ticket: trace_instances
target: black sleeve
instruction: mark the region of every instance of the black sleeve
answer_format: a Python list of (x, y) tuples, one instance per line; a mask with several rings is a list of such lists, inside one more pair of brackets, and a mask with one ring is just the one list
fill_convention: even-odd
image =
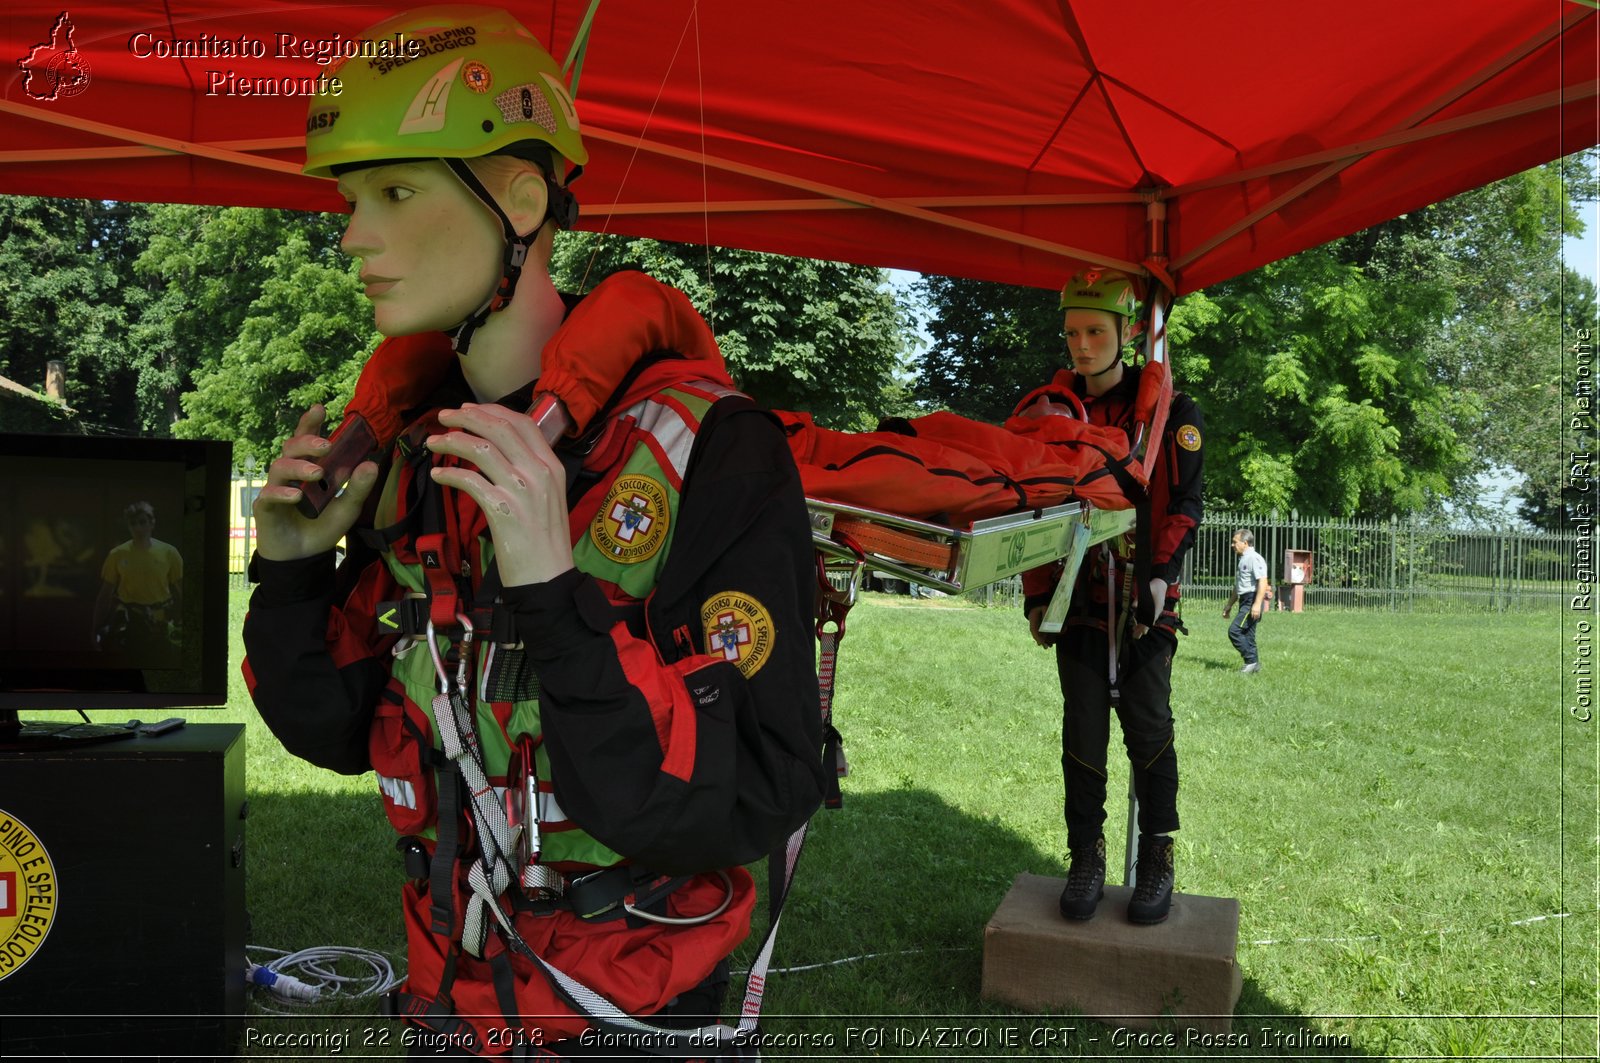
[(1178, 393), (1173, 396), (1163, 444), (1166, 452), (1163, 473), (1167, 478), (1167, 501), (1165, 512), (1157, 518), (1158, 526), (1154, 538), (1154, 556), (1151, 574), (1171, 584), (1179, 580), (1185, 556), (1194, 543), (1196, 531), (1203, 517), (1204, 455), (1204, 421), (1198, 406), (1186, 394)]
[[(659, 871), (688, 872), (746, 863), (772, 851), (821, 804), (823, 781), (812, 602), (816, 579), (807, 513), (791, 455), (778, 427), (769, 417), (733, 400), (733, 413), (720, 402), (699, 431), (682, 495), (669, 559), (647, 608), (650, 637), (640, 637), (624, 623), (593, 579), (573, 571), (547, 584), (507, 590), (541, 684), (540, 708), (557, 798), (569, 816), (610, 848)], [(706, 628), (723, 605), (747, 622), (749, 657), (736, 665), (707, 643)]]
[(264, 722), (290, 753), (319, 766), (345, 774), (360, 774), (370, 769), (368, 739), (373, 711), (386, 679), (383, 661), (356, 634), (367, 625), (347, 623), (347, 611), (361, 608), (364, 593), (382, 573), (367, 571), (353, 594), (338, 607), (332, 550), (325, 554), (292, 562), (252, 561), (252, 570), (259, 579), (242, 628), (246, 655), (243, 670), (253, 700)]

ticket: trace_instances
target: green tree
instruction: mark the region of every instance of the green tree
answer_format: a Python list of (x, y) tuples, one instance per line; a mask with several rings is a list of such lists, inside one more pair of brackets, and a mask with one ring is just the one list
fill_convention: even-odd
[(997, 423), (1008, 416), (1025, 389), (1045, 382), (1064, 362), (1060, 312), (1054, 297), (1034, 289), (995, 283), (929, 275), (918, 281), (915, 289), (934, 313), (926, 327), (934, 342), (920, 357), (914, 395), (925, 403), (981, 420)]
[(137, 374), (128, 356), (130, 322), (137, 318), (142, 294), (133, 286), (129, 228), (143, 207), (101, 201), (0, 195), (0, 374), (36, 390), (42, 390), (47, 361), (64, 362), (69, 402), (83, 424), (97, 431), (132, 431), (139, 427), (138, 412), (128, 400)]
[[(1563, 442), (1562, 398), (1571, 385), (1562, 381), (1562, 350), (1570, 345), (1577, 328), (1594, 328), (1596, 301), (1595, 283), (1564, 265), (1561, 253), (1562, 232), (1582, 233), (1582, 224), (1571, 205), (1596, 199), (1598, 154), (1591, 151), (1525, 173), (1443, 204), (1433, 212), (1434, 234), (1443, 251), (1440, 269), (1450, 274), (1461, 312), (1450, 317), (1436, 338), (1436, 358), (1459, 370), (1461, 386), (1480, 399), (1482, 413), (1473, 436), (1483, 464), (1518, 474), (1519, 513), (1540, 526), (1560, 526), (1569, 448)], [(1477, 223), (1474, 213), (1503, 220), (1498, 225)]]
[[(238, 305), (211, 305), (189, 325), (201, 330), (207, 320), (220, 322), (216, 339), (209, 341), (218, 352), (193, 368), (193, 389), (181, 396), (185, 418), (174, 425), (177, 436), (226, 438), (235, 442), (236, 457), (268, 461), (304, 410), (315, 402), (326, 403), (332, 420), (342, 411), (365, 359), (379, 340), (358, 280), (358, 265), (335, 250), (339, 218), (261, 211), (248, 218), (224, 219), (224, 227), (243, 226), (252, 238), (273, 234), (279, 242), (259, 260), (249, 264), (247, 280), (236, 275), (232, 285)], [(208, 298), (227, 300), (228, 285), (208, 289)], [(176, 328), (174, 346), (198, 335)]]
[(639, 269), (684, 291), (710, 323), (736, 382), (768, 407), (810, 412), (819, 423), (828, 427), (859, 430), (873, 427), (887, 405), (896, 403), (897, 374), (907, 360), (906, 314), (887, 287), (883, 270), (752, 252), (576, 232), (559, 238), (550, 274), (563, 291), (587, 290), (618, 269)]
[[(133, 331), (133, 357), (138, 369), (137, 401), (149, 427), (166, 429), (188, 414), (177, 434), (203, 434), (236, 440), (247, 454), (276, 441), (261, 434), (295, 419), (276, 407), (329, 372), (327, 352), (319, 349), (295, 360), (282, 350), (292, 340), (337, 346), (340, 361), (370, 351), (370, 314), (362, 302), (353, 270), (337, 248), (344, 220), (341, 216), (255, 208), (155, 205), (133, 233), (144, 244), (135, 268), (150, 294)], [(334, 309), (325, 290), (329, 273), (346, 277), (337, 325), (321, 317)], [(257, 364), (248, 354), (271, 348), (271, 361)], [(271, 409), (245, 409), (246, 402), (267, 403)]]

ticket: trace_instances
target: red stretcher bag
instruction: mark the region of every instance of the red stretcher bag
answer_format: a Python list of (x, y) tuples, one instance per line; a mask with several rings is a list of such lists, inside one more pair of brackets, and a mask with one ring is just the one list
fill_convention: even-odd
[(1078, 500), (1113, 509), (1132, 508), (1145, 480), (1143, 470), (1131, 461), (1126, 433), (1066, 416), (1014, 416), (1000, 427), (942, 412), (891, 424), (891, 429), (867, 433), (845, 433), (817, 427), (808, 414), (779, 411), (808, 497), (962, 527), (984, 517)]

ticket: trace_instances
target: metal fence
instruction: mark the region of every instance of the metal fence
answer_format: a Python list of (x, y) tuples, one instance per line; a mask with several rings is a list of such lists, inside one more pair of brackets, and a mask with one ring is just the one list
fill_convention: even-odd
[(1547, 533), (1510, 529), (1457, 528), (1423, 520), (1357, 521), (1217, 513), (1207, 515), (1185, 565), (1185, 596), (1225, 598), (1233, 593), (1238, 558), (1230, 544), (1235, 529), (1250, 529), (1268, 566), (1270, 579), (1281, 601), (1290, 601), (1289, 551), (1306, 552), (1310, 565), (1302, 596), (1306, 606), (1334, 606), (1406, 610), (1442, 608), (1496, 611), (1535, 609), (1559, 604), (1579, 543), (1576, 533)]
[[(1293, 600), (1288, 553), (1309, 564), (1309, 581), (1302, 585), (1304, 607), (1374, 608), (1401, 611), (1437, 609), (1503, 611), (1557, 607), (1565, 601), (1563, 580), (1570, 578), (1581, 541), (1576, 533), (1554, 534), (1513, 529), (1455, 528), (1420, 520), (1358, 521), (1222, 513), (1207, 514), (1184, 565), (1184, 598), (1220, 599), (1233, 595), (1238, 558), (1230, 544), (1235, 529), (1250, 529), (1269, 568), (1269, 578), (1282, 608)], [(1013, 607), (1021, 603), (1020, 577), (966, 592), (965, 598), (985, 605)], [(1595, 543), (1583, 544), (1593, 558)]]

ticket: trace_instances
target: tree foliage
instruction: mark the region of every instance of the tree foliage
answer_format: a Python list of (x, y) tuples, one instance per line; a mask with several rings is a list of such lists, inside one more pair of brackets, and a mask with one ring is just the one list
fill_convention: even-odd
[(915, 396), (926, 403), (984, 421), (999, 422), (1007, 417), (1024, 391), (1047, 380), (1065, 362), (1060, 313), (1055, 298), (1034, 289), (995, 283), (928, 275), (916, 287), (934, 313), (926, 328), (934, 341), (919, 359)]
[(123, 205), (97, 201), (8, 196), (0, 198), (0, 374), (32, 389), (42, 391), (47, 361), (63, 361), (68, 385), (67, 400), (83, 423), (99, 430), (132, 431), (140, 426), (138, 411), (128, 399), (138, 375), (129, 355), (129, 327), (139, 313), (143, 295), (133, 286), (128, 209)]
[(574, 232), (560, 238), (550, 270), (559, 288), (570, 292), (591, 289), (604, 277), (621, 269), (639, 269), (684, 291), (707, 319), (737, 383), (767, 407), (811, 412), (819, 424), (844, 429), (870, 429), (896, 394), (896, 375), (907, 359), (905, 313), (886, 286), (883, 270), (745, 251)]
[[(1168, 322), (1175, 380), (1199, 402), (1207, 418), (1207, 504), (1258, 512), (1298, 510), (1306, 514), (1375, 517), (1437, 510), (1447, 501), (1473, 500), (1476, 475), (1499, 465), (1525, 475), (1524, 497), (1560, 492), (1553, 473), (1562, 312), (1593, 298), (1591, 285), (1560, 269), (1560, 233), (1578, 224), (1570, 203), (1593, 195), (1593, 186), (1574, 176), (1593, 171), (1570, 161), (1540, 167), (1180, 298)], [(922, 288), (931, 308), (932, 348), (923, 359), (919, 397), (991, 421), (1060, 364), (1059, 315), (1049, 294), (944, 278), (927, 278)]]
[[(133, 233), (143, 246), (134, 266), (151, 295), (132, 332), (140, 379), (138, 397), (149, 427), (179, 425), (176, 433), (236, 439), (246, 452), (257, 452), (274, 438), (256, 435), (270, 426), (291, 427), (298, 413), (276, 408), (329, 368), (326, 352), (307, 352), (299, 377), (285, 377), (281, 363), (257, 361), (234, 348), (243, 343), (246, 351), (264, 333), (274, 333), (280, 346), (286, 337), (306, 334), (302, 311), (315, 312), (324, 270), (348, 275), (336, 341), (341, 361), (362, 356), (371, 348), (370, 314), (360, 302), (359, 284), (338, 249), (343, 217), (274, 210), (177, 205), (149, 205)], [(281, 291), (268, 298), (268, 288), (274, 284), (304, 285), (304, 300)]]
[(280, 243), (256, 264), (260, 279), (251, 283), (255, 298), (229, 312), (238, 318), (219, 357), (195, 369), (193, 389), (181, 400), (187, 417), (174, 427), (181, 436), (229, 438), (236, 442), (236, 457), (268, 461), (305, 409), (318, 401), (327, 405), (330, 419), (336, 419), (352, 392), (361, 367), (379, 339), (358, 280), (358, 266), (341, 258), (331, 246), (326, 218), (309, 225), (293, 218), (277, 219)]

